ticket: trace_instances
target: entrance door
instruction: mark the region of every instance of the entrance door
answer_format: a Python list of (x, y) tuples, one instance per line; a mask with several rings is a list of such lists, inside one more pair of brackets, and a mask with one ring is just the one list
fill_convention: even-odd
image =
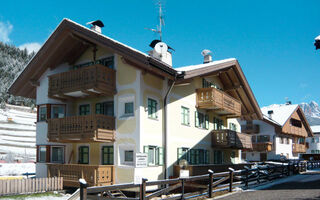
[(267, 159), (267, 153), (260, 153), (260, 161), (266, 161)]

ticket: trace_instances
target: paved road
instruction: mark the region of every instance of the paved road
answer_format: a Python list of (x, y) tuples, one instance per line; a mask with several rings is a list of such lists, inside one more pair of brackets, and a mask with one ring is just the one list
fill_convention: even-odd
[(261, 190), (252, 190), (240, 192), (220, 199), (227, 200), (232, 200), (236, 199), (245, 200), (267, 200), (290, 199), (298, 200), (307, 199), (320, 199), (320, 173), (308, 173), (304, 174), (285, 178), (289, 182), (280, 183), (274, 182), (277, 184), (271, 186), (267, 188), (263, 188), (263, 186)]

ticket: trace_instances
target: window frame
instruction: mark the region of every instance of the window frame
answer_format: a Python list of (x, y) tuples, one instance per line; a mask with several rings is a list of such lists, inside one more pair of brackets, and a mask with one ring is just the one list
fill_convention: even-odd
[[(134, 150), (131, 150), (128, 149), (124, 150), (124, 163), (127, 164), (132, 164), (134, 161)], [(132, 153), (132, 160), (126, 160), (127, 156), (126, 158), (127, 153)]]
[(201, 113), (202, 112), (196, 111), (195, 112), (195, 127), (208, 130), (209, 128), (209, 115)]
[(181, 107), (181, 124), (183, 125), (190, 126), (190, 109), (186, 107), (182, 106)]
[[(46, 104), (42, 105), (38, 105), (40, 106), (38, 107), (39, 111), (38, 122), (46, 122), (48, 118), (48, 109)], [(42, 110), (45, 110), (43, 114), (42, 111)], [(44, 118), (42, 118), (42, 115), (44, 115)]]
[[(80, 105), (79, 106), (79, 116), (86, 116), (91, 114), (91, 105), (89, 104), (82, 104)], [(82, 114), (82, 108), (88, 108), (88, 110), (84, 110), (85, 113)]]
[[(89, 146), (79, 146), (78, 151), (78, 163), (81, 164), (89, 164), (90, 162), (90, 150)], [(85, 148), (88, 149), (87, 154), (87, 158), (88, 162), (87, 163), (83, 162), (84, 156), (83, 148), (84, 150)]]
[[(134, 102), (132, 101), (127, 101), (129, 102), (124, 102), (124, 112), (123, 116), (134, 116)], [(132, 112), (127, 112), (127, 105), (131, 105), (132, 106), (131, 110), (132, 108)]]
[[(47, 146), (43, 145), (39, 145), (38, 148), (38, 156), (37, 154), (38, 158), (38, 161), (36, 162), (42, 163), (46, 163), (47, 161)], [(40, 159), (42, 158), (41, 153), (41, 149), (44, 149), (44, 160)]]
[[(101, 164), (104, 165), (114, 165), (114, 147), (110, 145), (108, 146), (102, 146), (101, 151)], [(108, 160), (106, 163), (105, 159), (105, 155), (104, 157), (105, 153), (107, 156), (107, 160)], [(105, 150), (105, 149), (108, 149), (106, 153)], [(112, 149), (112, 152), (109, 151)]]
[(148, 112), (148, 118), (151, 119), (158, 119), (158, 101), (152, 98), (149, 98), (148, 96), (147, 102), (148, 110), (147, 108)]
[[(50, 118), (54, 119), (58, 118), (62, 118), (66, 117), (66, 105), (64, 104), (51, 104), (51, 109)], [(63, 108), (63, 116), (54, 117), (54, 109), (55, 107), (62, 108)], [(60, 114), (62, 113), (57, 113)]]
[[(50, 145), (50, 154), (51, 154), (50, 158), (50, 162), (53, 163), (61, 163), (61, 164), (65, 163), (65, 146), (52, 145), (51, 147)], [(53, 149), (56, 148), (62, 148), (62, 157), (61, 161), (54, 161), (53, 158)]]

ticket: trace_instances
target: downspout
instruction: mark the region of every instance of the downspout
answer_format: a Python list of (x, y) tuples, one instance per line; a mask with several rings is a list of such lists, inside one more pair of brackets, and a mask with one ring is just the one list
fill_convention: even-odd
[(164, 168), (165, 166), (164, 173), (164, 178), (167, 179), (168, 179), (168, 145), (168, 128), (167, 107), (167, 99), (176, 81), (177, 75), (175, 75), (175, 77), (172, 83), (167, 91), (167, 92), (164, 98), (164, 136), (163, 134), (164, 142)]

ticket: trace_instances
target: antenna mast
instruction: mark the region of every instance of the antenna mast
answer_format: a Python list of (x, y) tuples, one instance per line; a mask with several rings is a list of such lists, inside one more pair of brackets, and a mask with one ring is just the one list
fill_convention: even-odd
[(159, 0), (157, 4), (158, 4), (159, 8), (159, 25), (157, 25), (157, 29), (145, 28), (159, 34), (160, 38), (160, 41), (162, 41), (162, 26), (166, 25), (164, 23), (162, 8), (161, 0)]

